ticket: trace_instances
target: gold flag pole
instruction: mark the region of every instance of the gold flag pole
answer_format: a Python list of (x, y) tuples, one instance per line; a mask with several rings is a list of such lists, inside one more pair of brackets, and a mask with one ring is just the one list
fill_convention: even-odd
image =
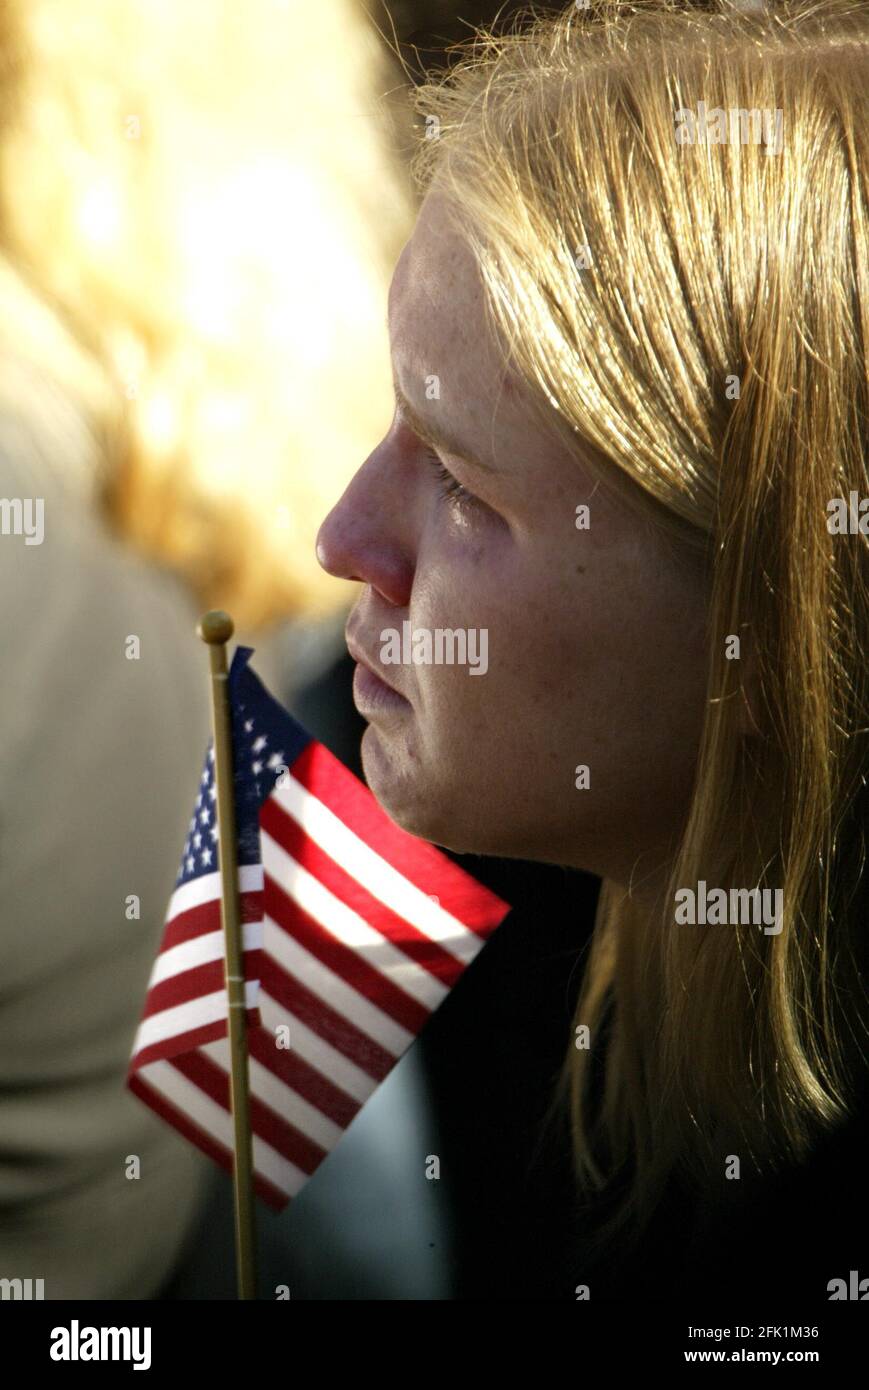
[(233, 756), (226, 653), (226, 645), (235, 630), (232, 618), (221, 610), (207, 612), (198, 623), (198, 635), (209, 647), (221, 882), (221, 916), (225, 945), (225, 977), (228, 1001), (228, 1030), (230, 1057), (230, 1089), (234, 1136), (234, 1192), (238, 1299), (256, 1299), (252, 1139), (249, 1108), (249, 1090), (242, 933), (237, 871)]

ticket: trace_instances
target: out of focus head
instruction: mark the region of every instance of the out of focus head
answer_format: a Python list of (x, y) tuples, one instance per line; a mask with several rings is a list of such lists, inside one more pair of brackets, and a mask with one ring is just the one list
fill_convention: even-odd
[[(638, 1210), (680, 1150), (709, 1157), (709, 1134), (743, 1129), (757, 1153), (800, 1151), (812, 1122), (835, 1118), (847, 1092), (839, 1022), (822, 1005), (834, 982), (826, 935), (854, 936), (866, 811), (868, 602), (866, 536), (831, 529), (831, 500), (867, 497), (867, 16), (854, 0), (715, 7), (661, 2), (568, 8), (504, 36), (480, 35), (466, 61), (415, 96), (425, 131), (415, 166), (427, 197), (392, 284), (390, 315), (396, 384), (426, 428), (458, 439), (437, 463), (404, 404), (320, 532), (321, 563), (365, 585), (348, 627), (352, 646), (406, 698), (372, 702), (362, 681), (365, 773), (388, 811), (409, 829), (456, 848), (556, 860), (603, 873), (607, 883), (578, 1019), (594, 1025), (611, 1002), (630, 1023), (607, 1075), (608, 1154), (639, 1152)], [(702, 879), (715, 886), (782, 890), (781, 932), (674, 926), (672, 891)], [(382, 664), (382, 632), (410, 628), (488, 630), (487, 673), (439, 664)], [(597, 1172), (579, 1110), (575, 1133), (585, 1175)], [(624, 895), (613, 885), (654, 886), (660, 901)], [(571, 1082), (577, 1106), (585, 1073), (578, 1053)]]

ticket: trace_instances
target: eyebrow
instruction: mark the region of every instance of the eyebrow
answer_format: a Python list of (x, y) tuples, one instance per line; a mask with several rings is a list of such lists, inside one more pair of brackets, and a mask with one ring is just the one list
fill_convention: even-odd
[(495, 472), (492, 466), (484, 462), (472, 451), (434, 422), (426, 422), (416, 412), (399, 386), (395, 372), (393, 370), (393, 387), (395, 399), (405, 421), (422, 441), (483, 471), (490, 474)]

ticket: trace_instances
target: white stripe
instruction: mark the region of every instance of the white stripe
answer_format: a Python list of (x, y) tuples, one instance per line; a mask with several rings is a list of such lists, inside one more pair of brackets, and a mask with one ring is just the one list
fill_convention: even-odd
[[(171, 896), (165, 919), (166, 922), (178, 915), (191, 909), (219, 899), (221, 895), (221, 880), (219, 871), (195, 878), (177, 888)], [(263, 886), (263, 873), (261, 864), (239, 866), (238, 874), (238, 886), (240, 892), (252, 892), (261, 891)]]
[(266, 916), (264, 923), (263, 948), (266, 954), (291, 975), (304, 983), (306, 987), (397, 1059), (412, 1043), (416, 1035), (394, 1020), (325, 965), (270, 917)]
[[(227, 993), (225, 987), (220, 990), (194, 999), (186, 1003), (168, 1008), (143, 1019), (139, 1026), (134, 1045), (133, 1058), (144, 1048), (167, 1040), (221, 1019), (226, 1019), (228, 1014)], [(246, 984), (245, 997), (249, 1008), (255, 1007), (257, 1002), (258, 981), (251, 981)]]
[(360, 1105), (364, 1104), (380, 1083), (300, 1021), (291, 1011), (275, 1000), (262, 989), (260, 997), (260, 1015), (265, 1029), (273, 1034), (278, 1025), (289, 1025), (292, 1051)]
[[(143, 1079), (231, 1154), (233, 1150), (233, 1132), (231, 1115), (167, 1061), (158, 1061), (146, 1065), (140, 1072)], [(253, 1135), (253, 1160), (256, 1171), (290, 1196), (295, 1195), (307, 1180), (309, 1176), (258, 1136)]]
[(346, 825), (318, 798), (289, 773), (271, 794), (280, 805), (329, 856), (370, 893), (465, 965), (475, 958), (485, 941), (432, 899), (379, 855)]
[[(275, 1111), (279, 1116), (328, 1152), (333, 1148), (343, 1134), (343, 1129), (255, 1058), (249, 1057), (250, 1093)], [(230, 1061), (228, 1039), (223, 1039), (203, 1046), (198, 1050), (207, 1055), (227, 1073), (230, 1069)]]
[[(223, 931), (217, 930), (191, 939), (161, 953), (155, 961), (149, 982), (149, 989), (163, 981), (202, 965), (225, 958)], [(262, 920), (243, 924), (243, 936), (244, 950), (258, 949), (262, 946), (263, 924)]]
[(430, 1010), (436, 1009), (450, 991), (446, 986), (392, 945), (390, 941), (338, 898), (261, 829), (261, 850), (264, 869), (287, 894), (341, 943), (380, 973)]

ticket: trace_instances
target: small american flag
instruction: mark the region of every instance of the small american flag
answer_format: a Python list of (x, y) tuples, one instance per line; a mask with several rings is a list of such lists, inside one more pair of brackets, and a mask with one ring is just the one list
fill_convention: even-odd
[[(399, 829), (382, 811), (370, 791), (276, 702), (247, 665), (253, 649), (239, 647), (228, 673), (234, 756), (238, 876), (243, 925), (255, 1192), (279, 1210), (317, 1168), (509, 911), (509, 906), (432, 846)], [(150, 1107), (230, 1172), (233, 1158), (215, 775), (210, 746), (130, 1063), (127, 1084)]]

